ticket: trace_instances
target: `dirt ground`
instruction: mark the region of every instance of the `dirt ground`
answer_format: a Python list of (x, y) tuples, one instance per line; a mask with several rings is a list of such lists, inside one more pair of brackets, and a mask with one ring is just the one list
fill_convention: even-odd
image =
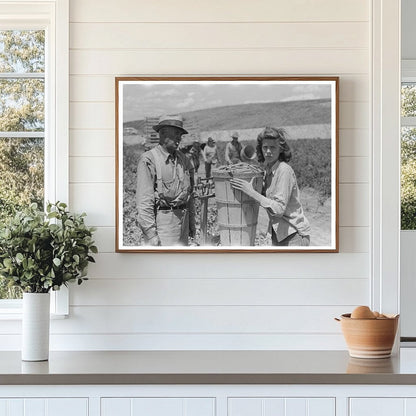
[[(322, 206), (319, 202), (317, 193), (312, 189), (308, 189), (301, 191), (301, 199), (306, 217), (310, 223), (311, 227), (311, 246), (323, 246), (330, 245), (331, 229), (331, 202), (329, 198)], [(269, 218), (266, 210), (260, 207), (257, 228), (258, 239), (264, 244), (261, 245), (271, 245), (271, 238), (268, 234)]]

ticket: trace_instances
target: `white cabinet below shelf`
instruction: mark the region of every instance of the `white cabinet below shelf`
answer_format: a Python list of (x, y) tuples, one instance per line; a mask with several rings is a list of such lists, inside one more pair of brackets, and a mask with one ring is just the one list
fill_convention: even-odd
[(228, 416), (335, 416), (335, 398), (269, 398), (228, 398)]
[(0, 398), (0, 416), (82, 416), (88, 416), (88, 398)]
[(416, 416), (416, 385), (369, 385), (361, 384), (307, 385), (276, 385), (254, 384), (229, 385), (211, 384), (184, 384), (148, 385), (144, 384), (96, 385), (0, 385), (0, 416)]
[(101, 398), (101, 416), (145, 416), (149, 415), (154, 416), (211, 416), (215, 415), (215, 398), (167, 398), (160, 397), (156, 398)]
[(350, 398), (350, 409), (349, 416), (405, 416), (416, 415), (416, 398)]

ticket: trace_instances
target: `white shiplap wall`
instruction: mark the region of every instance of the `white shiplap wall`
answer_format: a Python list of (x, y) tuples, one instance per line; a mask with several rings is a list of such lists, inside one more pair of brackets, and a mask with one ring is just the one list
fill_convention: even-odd
[[(369, 304), (370, 268), (370, 106), (371, 9), (369, 0), (302, 0), (222, 1), (198, 2), (187, 0), (153, 2), (146, 0), (70, 0), (70, 205), (73, 210), (87, 212), (89, 223), (98, 227), (97, 237), (100, 253), (96, 256), (97, 264), (90, 268), (90, 280), (70, 293), (70, 319), (52, 322), (52, 349), (227, 349), (231, 348), (264, 349), (344, 348), (345, 344), (333, 318), (359, 304)], [(130, 75), (307, 75), (340, 76), (340, 254), (118, 254), (114, 253), (115, 198), (114, 151), (114, 77)], [(19, 334), (20, 327), (10, 326), (10, 333)]]

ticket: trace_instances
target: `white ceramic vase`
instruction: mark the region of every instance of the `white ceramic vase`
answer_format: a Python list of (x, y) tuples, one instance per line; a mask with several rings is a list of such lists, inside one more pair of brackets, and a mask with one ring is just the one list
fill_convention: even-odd
[(44, 361), (48, 360), (49, 354), (49, 340), (50, 318), (50, 293), (23, 293), (23, 310), (22, 333), (22, 361)]

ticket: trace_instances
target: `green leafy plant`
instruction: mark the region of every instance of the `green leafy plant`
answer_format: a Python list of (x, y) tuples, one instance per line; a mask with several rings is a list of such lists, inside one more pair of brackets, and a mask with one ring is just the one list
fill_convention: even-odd
[(25, 292), (36, 293), (46, 293), (51, 290), (57, 290), (63, 285), (67, 286), (69, 282), (77, 281), (80, 285), (86, 277), (89, 262), (95, 262), (91, 254), (97, 252), (92, 236), (95, 229), (84, 224), (85, 213), (79, 215), (70, 213), (64, 203), (58, 202), (54, 204), (49, 203), (46, 208), (46, 213), (39, 210), (37, 204), (32, 204), (18, 212), (12, 217), (6, 220), (0, 231), (0, 275), (10, 287), (17, 286)]

